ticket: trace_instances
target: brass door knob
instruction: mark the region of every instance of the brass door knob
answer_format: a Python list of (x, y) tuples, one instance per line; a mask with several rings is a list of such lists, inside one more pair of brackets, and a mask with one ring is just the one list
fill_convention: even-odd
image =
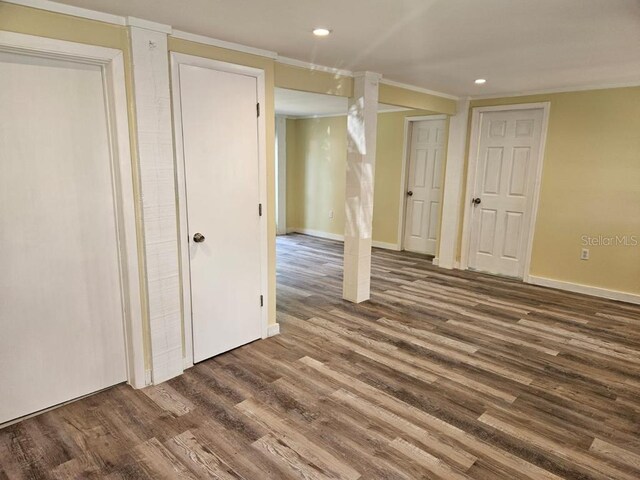
[(204, 242), (205, 240), (205, 236), (200, 233), (196, 233), (193, 237), (194, 242), (199, 243)]

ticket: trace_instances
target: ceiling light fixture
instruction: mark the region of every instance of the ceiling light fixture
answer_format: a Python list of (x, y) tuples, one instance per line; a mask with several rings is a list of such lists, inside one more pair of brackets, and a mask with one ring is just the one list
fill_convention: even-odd
[(313, 34), (316, 36), (322, 37), (327, 36), (331, 33), (331, 30), (326, 28), (316, 28), (313, 30)]
[(478, 79), (476, 79), (474, 83), (478, 85), (481, 85), (486, 83), (486, 79), (480, 78)]

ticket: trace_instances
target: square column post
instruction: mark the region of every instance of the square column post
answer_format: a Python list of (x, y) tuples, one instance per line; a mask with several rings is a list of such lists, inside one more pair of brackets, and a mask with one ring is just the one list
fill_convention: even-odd
[(343, 299), (357, 303), (370, 299), (371, 252), (372, 240), (372, 224), (377, 127), (378, 94), (380, 75), (372, 72), (364, 72), (354, 75), (354, 96), (350, 98), (347, 122), (348, 144), (345, 205), (346, 213), (344, 245)]
[(172, 27), (130, 17), (126, 20), (129, 26), (134, 92), (135, 120), (134, 124), (137, 134), (138, 171), (140, 184), (146, 275), (147, 305), (149, 325), (151, 379), (154, 385), (183, 373), (182, 322), (178, 233), (176, 214), (176, 197), (170, 88), (167, 37)]
[(464, 171), (468, 119), (470, 102), (469, 98), (458, 100), (456, 114), (450, 117), (445, 177), (444, 182), (442, 212), (440, 234), (439, 250), (437, 254), (439, 267), (450, 269), (456, 268), (456, 257), (458, 241), (459, 226), (461, 218), (461, 204), (464, 200), (464, 190), (462, 182)]

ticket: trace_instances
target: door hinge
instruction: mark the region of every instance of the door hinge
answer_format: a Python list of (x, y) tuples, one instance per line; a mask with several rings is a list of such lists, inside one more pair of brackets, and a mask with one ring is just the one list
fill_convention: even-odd
[(258, 207), (258, 210), (259, 216), (262, 216), (262, 204), (260, 203)]
[(263, 295), (260, 295), (260, 306), (263, 307), (264, 305), (264, 300)]
[(257, 110), (257, 117), (261, 116), (260, 115), (260, 104), (258, 103), (256, 104)]

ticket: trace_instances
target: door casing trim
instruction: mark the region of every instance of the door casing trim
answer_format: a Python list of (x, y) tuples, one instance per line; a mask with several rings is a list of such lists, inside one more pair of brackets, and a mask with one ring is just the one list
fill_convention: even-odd
[(530, 219), (528, 227), (529, 231), (526, 247), (523, 281), (528, 283), (530, 279), (530, 269), (532, 250), (539, 202), (546, 142), (550, 109), (550, 102), (538, 102), (536, 103), (529, 103), (480, 107), (473, 107), (472, 113), (466, 187), (465, 192), (460, 268), (464, 270), (468, 269), (471, 229), (471, 201), (475, 184), (478, 160), (479, 136), (482, 114), (486, 112), (526, 110), (543, 109), (543, 116), (541, 128), (541, 135), (535, 176), (533, 180), (533, 195)]
[(143, 283), (144, 261), (138, 246), (138, 224), (137, 220), (135, 183), (133, 172), (134, 168), (131, 152), (124, 68), (124, 56), (122, 50), (5, 31), (0, 31), (0, 51), (75, 62), (100, 66), (102, 70), (108, 117), (108, 130), (111, 155), (111, 166), (114, 198), (116, 202), (116, 222), (123, 314), (123, 323), (127, 372), (127, 381), (133, 388), (143, 388), (146, 384), (145, 355), (143, 321)]
[(185, 369), (193, 366), (193, 333), (191, 299), (191, 284), (189, 272), (189, 257), (187, 219), (186, 184), (180, 93), (180, 82), (179, 65), (194, 66), (255, 77), (257, 82), (257, 97), (261, 107), (261, 112), (258, 118), (258, 130), (259, 197), (263, 213), (260, 219), (260, 263), (261, 289), (263, 297), (263, 305), (261, 309), (261, 338), (267, 338), (269, 333), (268, 314), (269, 309), (268, 244), (267, 215), (267, 161), (265, 87), (265, 71), (261, 69), (170, 51), (172, 108), (174, 135), (176, 174), (176, 186), (178, 209), (178, 239), (180, 263), (180, 278), (182, 297), (184, 348), (183, 355)]

